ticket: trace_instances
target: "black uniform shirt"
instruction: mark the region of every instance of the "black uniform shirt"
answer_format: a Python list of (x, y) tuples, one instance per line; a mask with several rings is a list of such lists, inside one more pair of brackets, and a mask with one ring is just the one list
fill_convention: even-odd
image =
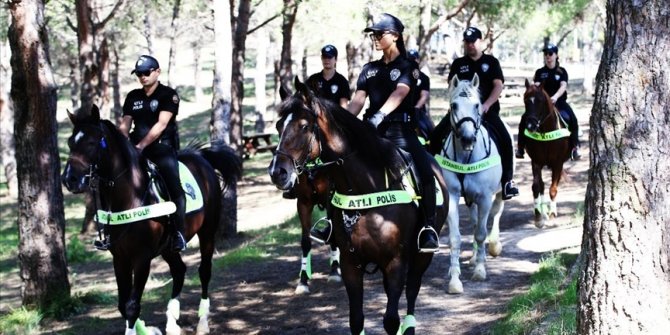
[(329, 100), (338, 105), (340, 104), (340, 99), (343, 98), (350, 100), (351, 96), (349, 84), (346, 78), (340, 74), (336, 72), (330, 80), (326, 80), (323, 76), (321, 71), (310, 76), (307, 82), (310, 87), (316, 90), (317, 96)]
[(419, 76), (420, 74), (417, 84), (418, 91), (430, 91), (430, 80), (428, 76), (424, 73), (420, 71)]
[[(549, 69), (549, 68), (545, 66), (535, 71), (534, 82), (538, 82), (543, 84), (544, 89), (551, 97), (560, 89), (560, 84), (563, 80), (567, 85), (568, 79), (568, 75), (567, 71), (563, 68), (559, 66), (554, 67), (553, 69)], [(557, 100), (557, 102), (566, 102), (567, 98), (567, 89)]]
[(178, 112), (179, 104), (179, 98), (177, 92), (173, 89), (159, 83), (158, 86), (151, 96), (146, 96), (144, 89), (136, 89), (129, 92), (123, 106), (123, 116), (127, 115), (133, 117), (135, 137), (140, 139), (145, 137), (149, 131), (158, 121), (160, 112), (163, 111), (171, 112), (173, 115), (159, 139), (171, 140), (175, 138), (177, 129), (176, 122), (176, 116)]
[[(498, 60), (494, 56), (483, 54), (476, 62), (468, 56), (458, 58), (452, 63), (448, 77), (450, 81), (456, 74), (460, 80), (471, 80), (477, 72), (480, 82), (479, 88), (480, 94), (480, 101), (483, 103), (490, 95), (493, 89), (493, 83), (494, 79), (500, 79), (504, 84), (504, 78), (501, 67)], [(497, 101), (490, 107), (488, 112), (498, 113), (500, 109), (499, 101)]]
[(357, 83), (357, 90), (363, 90), (368, 94), (370, 102), (370, 106), (365, 116), (368, 117), (377, 112), (382, 107), (399, 83), (409, 86), (410, 90), (399, 106), (390, 113), (403, 112), (412, 114), (416, 99), (416, 82), (419, 77), (419, 71), (415, 62), (409, 60), (400, 56), (388, 64), (384, 63), (381, 59), (366, 64), (363, 68), (359, 76)]

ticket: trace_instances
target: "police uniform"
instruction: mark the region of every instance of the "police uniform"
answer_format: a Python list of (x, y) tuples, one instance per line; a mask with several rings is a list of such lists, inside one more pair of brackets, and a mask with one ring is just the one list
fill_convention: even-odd
[(330, 80), (327, 80), (323, 77), (322, 72), (318, 72), (309, 77), (307, 83), (316, 93), (320, 97), (330, 101), (338, 105), (340, 104), (340, 99), (343, 98), (350, 100), (351, 94), (348, 81), (344, 76), (337, 72), (334, 75)]
[[(534, 82), (542, 83), (545, 91), (551, 96), (552, 96), (559, 90), (561, 81), (562, 82), (568, 83), (568, 72), (562, 67), (556, 66), (552, 69), (545, 66), (535, 71)], [(568, 127), (571, 134), (570, 137), (571, 145), (575, 147), (579, 146), (578, 131), (578, 123), (575, 115), (571, 107), (567, 102), (567, 89), (556, 101), (555, 105), (561, 113), (563, 118), (568, 122)], [(526, 123), (524, 119), (520, 124), (520, 135), (521, 135)]]
[[(176, 117), (178, 113), (180, 99), (176, 91), (169, 87), (159, 83), (151, 95), (147, 96), (144, 89), (136, 89), (129, 92), (123, 106), (123, 116), (131, 116), (134, 124), (133, 131), (129, 136), (132, 143), (137, 144), (147, 135), (152, 127), (158, 122), (160, 112), (166, 111), (173, 114), (168, 124), (162, 133), (157, 139), (142, 150), (142, 154), (151, 161), (156, 164), (170, 195), (170, 199), (174, 202), (177, 208), (174, 223), (176, 232), (182, 234), (180, 243), (186, 246), (183, 239), (185, 214), (185, 196), (180, 182), (177, 155), (179, 145), (178, 141)], [(182, 249), (177, 242), (174, 246), (175, 251)]]
[(360, 73), (357, 83), (357, 90), (362, 90), (366, 92), (370, 101), (369, 108), (364, 115), (364, 119), (368, 119), (382, 107), (399, 84), (406, 84), (411, 90), (396, 109), (387, 115), (378, 127), (378, 133), (411, 154), (422, 182), (422, 207), (427, 226), (433, 224), (435, 212), (435, 187), (431, 165), (432, 158), (420, 143), (414, 130), (414, 108), (416, 101), (417, 80), (420, 72), (415, 62), (409, 60), (403, 56), (399, 56), (391, 62), (387, 64), (380, 60), (374, 61), (365, 65)]

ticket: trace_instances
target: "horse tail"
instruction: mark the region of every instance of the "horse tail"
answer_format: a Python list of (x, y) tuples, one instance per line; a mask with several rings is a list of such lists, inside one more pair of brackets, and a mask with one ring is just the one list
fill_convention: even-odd
[(218, 146), (214, 147), (203, 148), (201, 152), (204, 158), (220, 173), (220, 177), (224, 183), (224, 189), (229, 185), (236, 183), (242, 177), (242, 159), (233, 149), (227, 146)]

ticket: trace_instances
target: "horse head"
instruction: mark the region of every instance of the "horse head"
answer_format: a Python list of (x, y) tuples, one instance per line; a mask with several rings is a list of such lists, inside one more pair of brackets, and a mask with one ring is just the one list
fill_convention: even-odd
[(282, 86), (280, 90), (282, 101), (278, 109), (280, 118), (276, 126), (280, 139), (279, 143), (272, 160), (268, 168), (268, 172), (277, 188), (284, 190), (292, 188), (297, 181), (298, 177), (304, 170), (307, 163), (316, 159), (320, 155), (319, 128), (317, 121), (318, 114), (324, 108), (311, 90), (296, 77), (295, 82), (296, 93), (291, 94), (286, 87)]
[(104, 155), (103, 151), (107, 150), (108, 144), (101, 128), (99, 110), (94, 104), (89, 114), (80, 110), (78, 113), (73, 114), (68, 111), (69, 118), (73, 125), (73, 130), (72, 134), (68, 139), (68, 145), (70, 152), (61, 178), (64, 186), (72, 193), (81, 193), (85, 191), (89, 188), (93, 171), (100, 162)]
[(473, 149), (476, 141), (477, 133), (481, 126), (481, 119), (482, 113), (480, 101), (480, 95), (478, 90), (479, 84), (479, 78), (476, 73), (471, 81), (465, 80), (461, 80), (455, 75), (450, 82), (448, 93), (450, 100), (451, 115), (450, 122), (456, 138), (460, 140), (464, 150), (469, 151)]
[(537, 86), (526, 79), (525, 84), (526, 90), (523, 96), (527, 121), (527, 129), (532, 132), (539, 131), (543, 123), (548, 120), (552, 113), (550, 113), (553, 109), (553, 104), (550, 98), (544, 89), (542, 85)]

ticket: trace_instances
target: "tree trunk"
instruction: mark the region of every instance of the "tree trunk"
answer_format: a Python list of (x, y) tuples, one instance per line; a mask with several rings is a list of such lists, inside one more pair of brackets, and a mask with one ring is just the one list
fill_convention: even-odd
[(292, 87), (293, 78), (291, 50), (292, 29), (294, 25), (296, 18), (298, 6), (298, 0), (284, 0), (284, 6), (282, 12), (283, 21), (282, 22), (282, 44), (280, 64), (279, 74), (281, 86)]
[(175, 0), (173, 7), (173, 12), (171, 24), (170, 37), (170, 47), (169, 52), (168, 67), (167, 80), (168, 86), (173, 87), (172, 82), (174, 74), (174, 68), (176, 60), (176, 54), (177, 50), (176, 39), (178, 27), (177, 20), (178, 22), (181, 0)]
[(664, 334), (670, 329), (670, 201), (670, 162), (667, 151), (670, 146), (670, 129), (667, 109), (670, 104), (670, 57), (670, 12), (665, 2), (637, 2), (608, 0), (607, 5), (607, 25), (604, 50), (597, 78), (596, 96), (591, 115), (590, 128), (591, 165), (586, 195), (586, 208), (582, 246), (584, 266), (579, 279), (578, 334)]
[(91, 7), (90, 0), (76, 0), (75, 4), (77, 15), (77, 30), (79, 53), (79, 65), (81, 78), (80, 105), (80, 110), (87, 113), (91, 110), (94, 100), (98, 95), (97, 89), (99, 86), (99, 78), (98, 74), (99, 66), (95, 52), (94, 38), (95, 34), (94, 27), (92, 20), (93, 11)]
[(214, 27), (215, 44), (217, 47), (215, 50), (215, 66), (214, 73), (213, 90), (210, 138), (212, 145), (216, 146), (221, 145), (226, 145), (230, 143), (231, 98), (231, 76), (232, 56), (229, 51), (232, 47), (230, 19), (230, 3), (223, 1), (213, 1)]
[(8, 3), (12, 19), (8, 32), (11, 50), (12, 81), (11, 96), (14, 104), (15, 116), (14, 128), (19, 186), (18, 211), (20, 277), (22, 281), (21, 293), (23, 305), (44, 307), (58, 297), (69, 296), (70, 288), (65, 251), (64, 231), (65, 225), (62, 194), (59, 175), (60, 164), (57, 143), (57, 128), (56, 115), (57, 87), (51, 70), (43, 1), (37, 0), (25, 0)]
[(112, 113), (112, 117), (115, 121), (117, 125), (120, 124), (122, 117), (122, 106), (120, 88), (120, 82), (119, 78), (120, 68), (119, 51), (116, 45), (113, 45), (112, 51), (113, 59), (112, 61), (113, 65), (112, 69), (110, 72), (110, 78), (112, 89), (113, 104)]
[(193, 51), (194, 57), (193, 62), (194, 60), (194, 99), (196, 103), (200, 103), (203, 98), (203, 91), (200, 82), (200, 71), (201, 47), (200, 42), (194, 42), (191, 44)]
[(98, 91), (100, 94), (99, 108), (100, 106), (100, 114), (103, 119), (112, 119), (112, 112), (111, 99), (109, 90), (110, 82), (110, 58), (109, 47), (107, 38), (103, 38), (98, 51), (99, 73), (98, 71), (99, 79), (99, 84)]
[(232, 108), (230, 124), (231, 130), (231, 145), (241, 156), (243, 148), (242, 144), (243, 126), (244, 115), (242, 110), (244, 94), (244, 64), (246, 48), (246, 40), (249, 27), (249, 21), (251, 14), (251, 0), (240, 0), (238, 8), (238, 14), (235, 20), (235, 25), (233, 33), (233, 44), (232, 67), (231, 86)]
[(143, 21), (144, 27), (143, 34), (146, 41), (147, 49), (147, 53), (150, 55), (154, 55), (154, 45), (153, 26), (150, 14), (152, 6), (150, 0), (144, 0), (144, 5), (145, 11)]
[(12, 103), (9, 97), (10, 87), (10, 59), (9, 45), (6, 40), (1, 42), (3, 47), (0, 50), (0, 164), (3, 168), (10, 196), (12, 199), (16, 199), (18, 195), (18, 183), (16, 173), (15, 147), (13, 135), (14, 113)]
[[(256, 104), (255, 105), (255, 111), (257, 118), (257, 123), (263, 123), (263, 126), (258, 126), (258, 128), (263, 128), (260, 132), (264, 132), (264, 125), (264, 121), (268, 119), (267, 110), (266, 88), (267, 64), (267, 54), (269, 39), (267, 31), (265, 29), (258, 31), (256, 62), (255, 77), (254, 76)], [(257, 128), (256, 131), (260, 131)]]
[(72, 111), (79, 109), (79, 97), (81, 93), (80, 91), (79, 80), (78, 62), (74, 59), (70, 59), (68, 63), (70, 67), (69, 80), (70, 78), (70, 98), (72, 107)]

